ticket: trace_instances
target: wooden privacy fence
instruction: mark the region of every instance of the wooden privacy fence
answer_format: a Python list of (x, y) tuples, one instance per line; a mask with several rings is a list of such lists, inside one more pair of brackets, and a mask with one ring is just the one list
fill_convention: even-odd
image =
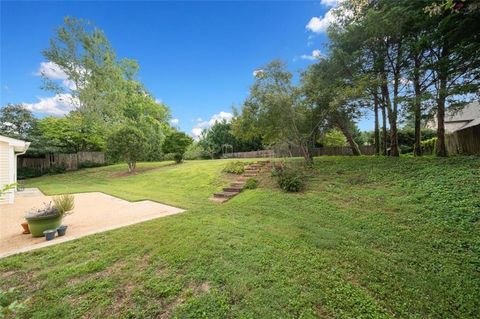
[(463, 154), (467, 155), (480, 154), (480, 123), (478, 125), (459, 130), (452, 133), (446, 135), (446, 145), (448, 154)]
[(17, 169), (31, 169), (41, 174), (49, 172), (52, 168), (61, 167), (68, 171), (69, 170), (77, 170), (82, 164), (87, 165), (105, 165), (105, 154), (102, 152), (80, 152), (71, 154), (54, 153), (45, 155), (43, 158), (38, 158), (18, 157), (17, 162)]
[[(237, 152), (225, 154), (224, 157), (231, 158), (255, 158), (278, 157), (299, 157), (304, 156), (299, 148), (289, 148), (291, 149), (264, 150), (245, 152)], [(350, 147), (324, 147), (320, 148), (312, 148), (312, 156), (337, 155), (353, 155), (352, 151)], [(359, 147), (362, 155), (374, 155), (375, 149), (375, 145), (363, 145)]]

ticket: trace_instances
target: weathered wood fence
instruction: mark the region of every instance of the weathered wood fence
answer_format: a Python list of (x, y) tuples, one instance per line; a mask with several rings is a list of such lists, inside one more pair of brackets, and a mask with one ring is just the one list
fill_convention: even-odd
[[(303, 156), (301, 150), (297, 148), (292, 148), (288, 149), (276, 149), (264, 150), (245, 152), (237, 152), (225, 154), (224, 158), (225, 157), (232, 158), (250, 158), (283, 157), (299, 157)], [(350, 147), (323, 147), (321, 148), (312, 148), (312, 156), (337, 155), (353, 155)], [(374, 145), (363, 145), (359, 147), (362, 155), (374, 155), (375, 149)]]
[(67, 154), (57, 153), (47, 154), (42, 158), (31, 158), (20, 156), (17, 160), (17, 169), (30, 169), (34, 170), (40, 174), (48, 173), (52, 168), (61, 167), (68, 171), (71, 170), (76, 170), (83, 165), (105, 165), (105, 154), (102, 152), (77, 152), (79, 153)]
[(452, 155), (457, 154), (463, 154), (467, 155), (480, 154), (480, 123), (478, 125), (459, 130), (453, 133), (446, 135), (446, 145), (448, 153)]

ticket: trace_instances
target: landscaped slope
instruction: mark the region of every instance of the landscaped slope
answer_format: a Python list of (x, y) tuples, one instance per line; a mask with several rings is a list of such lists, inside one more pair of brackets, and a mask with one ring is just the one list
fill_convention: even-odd
[(174, 162), (138, 163), (137, 174), (128, 174), (126, 164), (121, 164), (98, 168), (80, 170), (70, 173), (52, 176), (46, 176), (29, 180), (26, 187), (38, 187), (44, 192), (50, 195), (65, 193), (73, 193), (95, 191), (100, 191), (132, 201), (148, 199), (185, 208), (190, 208), (203, 203), (217, 190), (228, 182), (224, 180), (221, 172), (227, 161), (222, 159), (217, 161), (191, 161), (176, 166)]
[(474, 318), (479, 308), (480, 282), (480, 159), (475, 157), (442, 159), (325, 157), (317, 160), (305, 194), (287, 194), (270, 186), (246, 191), (224, 204), (211, 203), (208, 199), (212, 192), (221, 189), (223, 161), (198, 161), (146, 171), (136, 176), (109, 178), (119, 170), (115, 166), (38, 179), (28, 183), (50, 193), (98, 190), (131, 199), (149, 198), (190, 208), (186, 213), (136, 225), (9, 258), (0, 261), (0, 287), (17, 287), (16, 295), (20, 301), (29, 298), (24, 317), (160, 317), (220, 318), (351, 317), (379, 318), (398, 317), (443, 317)]

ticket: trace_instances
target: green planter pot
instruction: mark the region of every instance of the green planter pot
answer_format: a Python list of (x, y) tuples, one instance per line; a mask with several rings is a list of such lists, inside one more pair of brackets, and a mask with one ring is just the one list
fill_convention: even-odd
[(33, 237), (43, 237), (44, 235), (43, 231), (57, 229), (61, 224), (62, 220), (62, 216), (57, 216), (53, 217), (50, 216), (46, 217), (40, 217), (26, 218), (27, 221), (29, 226), (30, 231)]

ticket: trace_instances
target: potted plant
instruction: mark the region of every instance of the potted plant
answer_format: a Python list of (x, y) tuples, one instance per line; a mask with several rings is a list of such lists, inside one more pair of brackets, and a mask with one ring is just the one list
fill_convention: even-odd
[(58, 236), (64, 236), (66, 233), (68, 226), (66, 225), (62, 225), (57, 228)]
[(48, 230), (57, 229), (61, 225), (63, 217), (74, 208), (74, 195), (65, 194), (54, 198), (52, 202), (45, 204), (43, 208), (38, 209), (36, 208), (28, 212), (25, 216), (29, 226), (30, 231), (33, 237), (40, 237), (44, 236), (44, 231)]

